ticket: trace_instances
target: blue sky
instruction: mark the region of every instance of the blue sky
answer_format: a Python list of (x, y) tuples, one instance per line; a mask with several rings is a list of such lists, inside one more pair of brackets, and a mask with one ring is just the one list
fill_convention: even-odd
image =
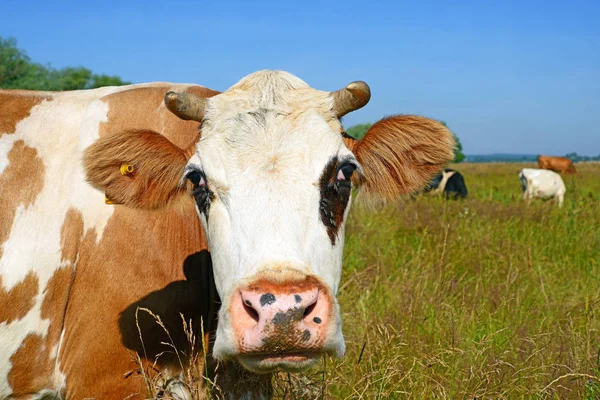
[(115, 74), (135, 83), (153, 81), (192, 82), (219, 90), (225, 89), (247, 74), (262, 69), (282, 69), (294, 73), (314, 87), (324, 90), (336, 90), (355, 80), (366, 80), (372, 88), (372, 100), (365, 108), (345, 117), (345, 126), (374, 121), (386, 115), (397, 113), (413, 113), (444, 120), (459, 137), (467, 154), (482, 154), (495, 152), (565, 154), (571, 152), (588, 155), (600, 155), (600, 1), (410, 1), (176, 1), (59, 1), (3, 0), (0, 4), (0, 36), (14, 38), (33, 60), (59, 68), (67, 66), (85, 66), (97, 73)]

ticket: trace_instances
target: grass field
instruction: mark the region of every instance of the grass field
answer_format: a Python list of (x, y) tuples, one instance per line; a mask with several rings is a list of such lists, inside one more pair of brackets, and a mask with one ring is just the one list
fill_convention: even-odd
[(529, 164), (462, 164), (454, 167), (464, 174), (470, 194), (465, 201), (446, 201), (437, 197), (423, 197), (369, 212), (355, 205), (347, 227), (344, 272), (339, 298), (347, 347), (346, 355), (342, 360), (325, 359), (320, 366), (303, 375), (279, 374), (275, 379), (277, 396), (285, 398), (338, 398), (342, 399), (433, 398), (541, 398), (596, 399), (600, 398), (600, 223), (600, 164), (578, 164), (579, 176), (566, 178), (567, 191), (564, 208), (558, 210), (554, 202), (537, 200), (527, 206), (521, 199), (518, 171)]
[[(374, 211), (355, 203), (347, 225), (344, 270), (339, 296), (347, 351), (343, 359), (324, 358), (320, 365), (303, 374), (280, 373), (273, 378), (275, 398), (296, 399), (600, 399), (600, 186), (600, 164), (577, 164), (579, 175), (565, 177), (567, 192), (563, 209), (558, 209), (555, 201), (534, 200), (529, 206), (522, 200), (518, 171), (532, 164), (462, 164), (453, 167), (463, 173), (469, 192), (467, 200), (449, 201), (432, 195), (410, 198)], [(193, 389), (193, 398), (203, 398), (207, 390), (190, 375), (188, 387)], [(150, 398), (164, 386), (159, 380), (148, 382)], [(201, 374), (203, 356), (193, 363)]]

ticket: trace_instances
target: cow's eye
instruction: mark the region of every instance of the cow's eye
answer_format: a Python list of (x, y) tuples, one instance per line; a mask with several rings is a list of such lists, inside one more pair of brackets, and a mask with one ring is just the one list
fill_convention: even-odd
[(195, 187), (201, 187), (206, 186), (206, 182), (202, 173), (201, 172), (197, 170), (193, 170), (186, 175), (186, 178), (190, 180), (190, 181), (194, 186)]
[(348, 181), (351, 179), (352, 175), (356, 168), (355, 164), (347, 163), (339, 167), (336, 178), (337, 181)]
[(195, 170), (191, 170), (186, 176), (190, 181), (193, 185), (192, 194), (194, 198), (199, 210), (206, 215), (209, 208), (212, 196), (212, 193), (206, 184), (206, 180), (204, 175), (201, 171)]

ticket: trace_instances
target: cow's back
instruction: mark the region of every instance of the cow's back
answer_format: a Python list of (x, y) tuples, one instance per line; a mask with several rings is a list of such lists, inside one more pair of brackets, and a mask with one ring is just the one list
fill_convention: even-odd
[(544, 198), (557, 196), (566, 193), (566, 187), (560, 175), (556, 172), (544, 169), (532, 169), (526, 168), (521, 171), (520, 176), (521, 183), (524, 190), (528, 190), (536, 197)]
[(553, 156), (549, 156), (540, 155), (538, 158), (538, 167), (541, 169), (545, 169), (553, 171), (560, 173), (571, 174), (575, 174), (577, 173), (573, 163), (569, 158), (563, 157)]
[[(180, 120), (165, 109), (162, 100), (167, 90), (191, 90), (205, 97), (216, 93), (204, 88), (159, 83), (153, 84), (58, 93), (18, 91), (0, 91), (0, 398), (25, 396), (46, 391), (58, 393), (74, 398), (93, 397), (120, 398), (140, 390), (140, 380), (124, 380), (123, 375), (134, 368), (126, 349), (136, 350), (140, 347), (134, 314), (138, 305), (150, 308), (164, 315), (194, 314), (202, 311), (190, 306), (201, 301), (202, 272), (195, 271), (208, 259), (200, 253), (207, 247), (191, 201), (180, 210), (157, 212), (135, 210), (104, 204), (104, 194), (91, 188), (85, 181), (81, 160), (83, 150), (99, 137), (133, 129), (148, 129), (160, 132), (183, 149), (198, 139), (198, 123)], [(184, 264), (195, 278), (186, 280), (183, 271)], [(154, 328), (142, 319), (140, 324), (150, 330)], [(155, 351), (150, 342), (149, 351)], [(115, 377), (108, 380), (97, 377)]]

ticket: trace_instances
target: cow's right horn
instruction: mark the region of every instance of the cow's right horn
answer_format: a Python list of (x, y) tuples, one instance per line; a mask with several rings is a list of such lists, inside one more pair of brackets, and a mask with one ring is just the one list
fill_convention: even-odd
[(331, 94), (334, 100), (333, 110), (336, 116), (339, 118), (351, 112), (361, 108), (369, 102), (371, 95), (370, 89), (366, 82), (362, 81), (354, 81), (348, 85), (343, 89), (336, 91)]
[(166, 93), (164, 101), (167, 108), (168, 109), (180, 118), (186, 120), (193, 120), (201, 122), (203, 121), (205, 109), (207, 104), (207, 100), (190, 93), (184, 92), (179, 93), (171, 91)]

